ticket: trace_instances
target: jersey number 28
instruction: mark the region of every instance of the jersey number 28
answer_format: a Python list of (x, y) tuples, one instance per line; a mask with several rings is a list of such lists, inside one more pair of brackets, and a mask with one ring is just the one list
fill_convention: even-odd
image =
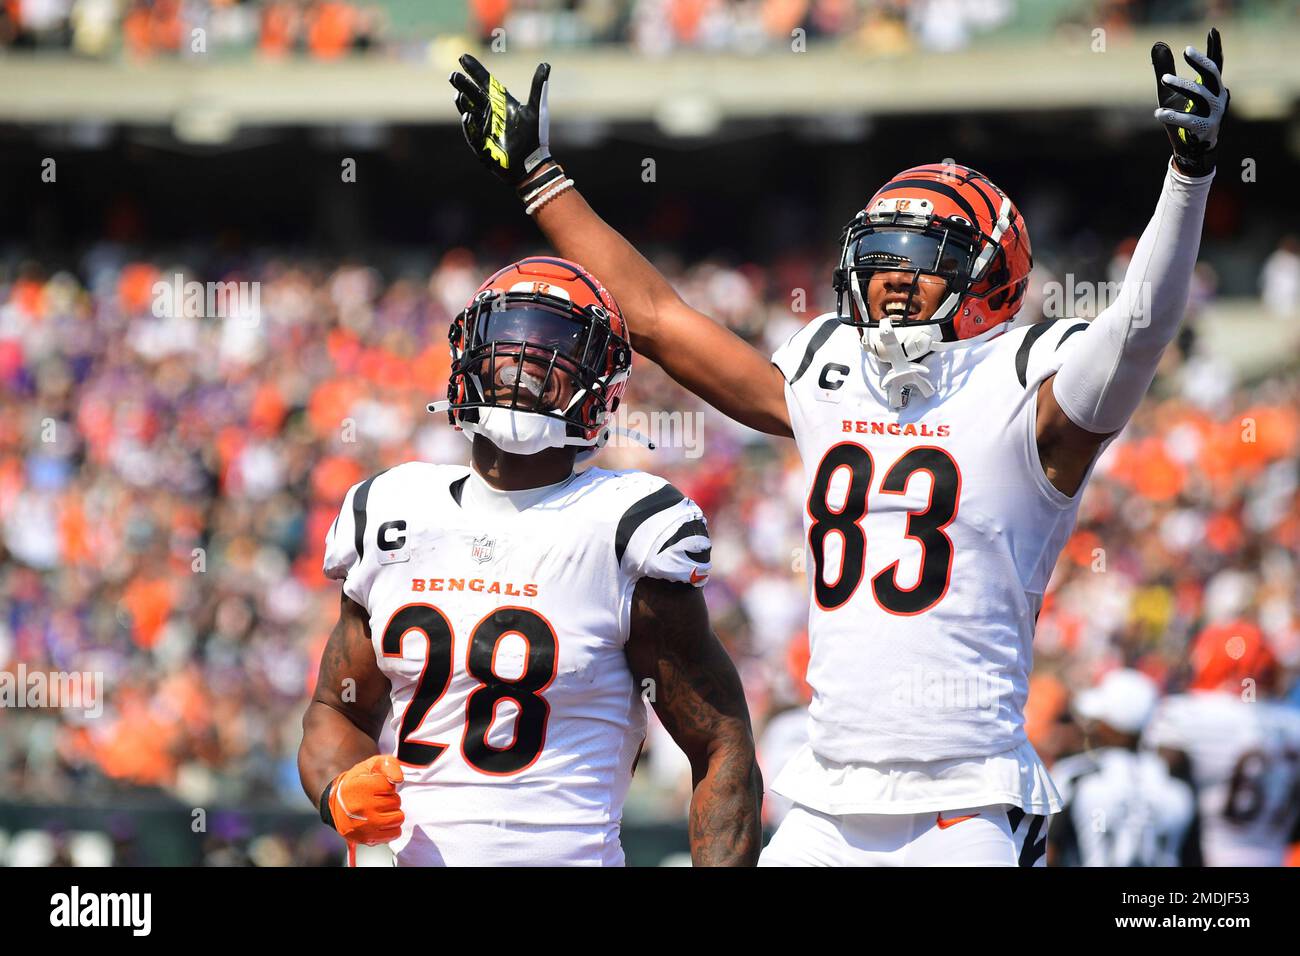
[[(556, 674), (557, 642), (554, 630), (544, 617), (529, 608), (501, 607), (484, 617), (472, 630), (466, 663), (468, 672), (481, 685), (467, 697), (462, 753), (468, 765), (483, 773), (497, 776), (518, 773), (532, 764), (543, 750), (550, 707), (542, 695)], [(414, 766), (429, 766), (447, 749), (447, 745), (409, 740), (438, 700), (446, 693), (452, 676), (454, 636), (450, 623), (440, 609), (428, 604), (409, 604), (396, 611), (382, 634), (382, 649), (385, 657), (402, 657), (402, 641), (409, 632), (418, 631), (427, 638), (427, 655), (413, 695), (403, 715), (398, 734), (398, 760)], [(525, 640), (527, 648), (523, 673), (513, 681), (499, 677), (493, 667), (498, 642), (511, 633)], [(499, 705), (508, 699), (517, 706), (513, 738), (506, 747), (495, 747), (487, 741)]]

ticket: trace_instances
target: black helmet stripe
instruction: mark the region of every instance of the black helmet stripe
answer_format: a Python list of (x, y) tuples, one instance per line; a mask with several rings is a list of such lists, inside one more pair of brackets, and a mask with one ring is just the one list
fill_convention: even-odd
[[(996, 224), (998, 220), (998, 210), (993, 201), (986, 193), (985, 190), (976, 187), (975, 190), (985, 202), (988, 208), (990, 220), (992, 223)], [(981, 182), (986, 183), (995, 196), (1001, 196), (1000, 190), (989, 180), (981, 174), (975, 173), (972, 179), (968, 180), (968, 184), (975, 182)]]
[[(991, 180), (979, 173), (973, 173), (977, 180), (986, 184), (995, 196), (1004, 199), (1008, 198)], [(1011, 232), (1018, 239), (1022, 239), (1017, 222), (1018, 212), (1013, 205), (1010, 210), (1011, 214), (1008, 221)], [(985, 195), (985, 191), (977, 188), (976, 190), (985, 200), (989, 207), (991, 220), (995, 225), (998, 220), (998, 214), (991, 199)]]
[[(972, 170), (973, 179), (986, 183), (997, 197), (1005, 198), (1005, 193), (990, 180), (982, 174)], [(1017, 222), (1018, 215), (1012, 215), (1009, 221), (1010, 228), (1017, 239), (1021, 238), (1021, 234)], [(989, 204), (992, 221), (996, 222), (998, 217), (991, 200), (985, 197)]]
[[(908, 172), (930, 172), (951, 178), (959, 178), (962, 184), (968, 185), (979, 182), (985, 183), (996, 198), (1005, 196), (998, 187), (982, 173), (970, 167), (959, 164), (929, 164)], [(984, 190), (977, 188), (976, 191), (988, 206), (990, 221), (996, 223), (998, 218), (997, 211), (997, 206)], [(955, 174), (953, 170), (962, 170), (964, 175)]]
[(965, 165), (953, 163), (932, 163), (917, 167), (907, 172), (927, 172), (945, 176), (951, 178), (960, 178), (963, 183), (969, 182), (972, 176), (981, 175), (976, 171)]
[(913, 187), (937, 192), (948, 197), (966, 212), (971, 224), (978, 227), (978, 217), (973, 207), (952, 187), (944, 184), (921, 179), (908, 179), (891, 182), (881, 189), (880, 194)]
[[(963, 183), (984, 182), (996, 196), (1005, 198), (1005, 194), (990, 180), (981, 173), (968, 167), (959, 167), (966, 170), (971, 174), (963, 179)], [(962, 202), (961, 196), (949, 187), (937, 188), (943, 184), (929, 183), (935, 190), (950, 196), (969, 213), (972, 223), (977, 223), (973, 209), (966, 203)], [(976, 188), (976, 191), (984, 201), (988, 208), (990, 221), (996, 224), (998, 217), (998, 212), (992, 200), (983, 189)], [(1009, 224), (1012, 232), (1018, 239), (1022, 237), (1016, 220), (1017, 216), (1013, 215), (1010, 219)], [(897, 186), (904, 183), (924, 185), (929, 181), (923, 180), (899, 180)], [(892, 183), (883, 188), (882, 192), (893, 190), (896, 184)], [(938, 167), (942, 169), (951, 167)]]
[(536, 256), (522, 260), (516, 265), (520, 265), (530, 262), (541, 262), (564, 267), (573, 272), (575, 278), (579, 279), (591, 289), (598, 302), (602, 301), (598, 287), (585, 272), (574, 268), (573, 264), (564, 260), (550, 257)]

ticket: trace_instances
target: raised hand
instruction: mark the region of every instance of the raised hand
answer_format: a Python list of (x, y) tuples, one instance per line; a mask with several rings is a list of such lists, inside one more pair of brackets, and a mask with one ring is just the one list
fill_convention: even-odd
[(458, 93), (455, 101), (467, 143), (481, 162), (499, 178), (516, 187), (550, 157), (547, 88), (551, 66), (546, 63), (539, 64), (534, 74), (528, 102), (522, 104), (473, 56), (467, 54), (460, 57), (459, 62), (464, 72), (453, 72), (448, 79)]
[(1202, 53), (1189, 45), (1184, 51), (1184, 59), (1196, 72), (1194, 81), (1176, 76), (1173, 54), (1165, 43), (1158, 42), (1152, 46), (1151, 57), (1157, 81), (1158, 106), (1154, 115), (1166, 128), (1178, 168), (1189, 176), (1206, 176), (1215, 169), (1215, 151), (1222, 122), (1228, 108), (1230, 95), (1222, 80), (1223, 52), (1219, 31), (1212, 27), (1207, 38), (1207, 53)]

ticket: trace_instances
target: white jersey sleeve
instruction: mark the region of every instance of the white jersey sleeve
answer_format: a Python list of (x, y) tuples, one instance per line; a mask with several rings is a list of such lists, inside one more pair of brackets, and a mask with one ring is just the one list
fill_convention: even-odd
[(640, 497), (624, 512), (618, 523), (615, 539), (615, 552), (621, 568), (634, 580), (645, 577), (702, 586), (711, 569), (711, 543), (705, 517), (699, 506), (671, 484), (660, 480), (659, 486)]
[(371, 486), (379, 475), (375, 475), (353, 486), (346, 494), (339, 512), (326, 535), (323, 571), (327, 578), (342, 581), (344, 594), (365, 607), (366, 601), (373, 575), (374, 565), (363, 561), (367, 526), (367, 510)]
[(801, 378), (810, 366), (817, 352), (842, 325), (834, 315), (826, 315), (813, 320), (791, 336), (772, 356), (772, 362), (780, 370), (788, 384), (792, 385)]
[[(1090, 323), (1082, 319), (1049, 319), (1030, 325), (1017, 346), (1015, 354), (1015, 369), (1020, 385), (1027, 389), (1035, 388), (1046, 379), (1059, 371), (1065, 359), (1079, 343), (1078, 334), (1086, 330)], [(1015, 329), (1009, 335), (1017, 334)]]

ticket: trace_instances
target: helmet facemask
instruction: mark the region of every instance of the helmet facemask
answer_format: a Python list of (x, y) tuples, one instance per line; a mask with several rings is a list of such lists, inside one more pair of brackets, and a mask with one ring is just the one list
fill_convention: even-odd
[(609, 313), (599, 305), (579, 307), (560, 297), (536, 292), (488, 292), (481, 294), (453, 321), (449, 335), (453, 360), (446, 403), (437, 403), (437, 410), (447, 410), (451, 423), (473, 433), (484, 419), (505, 414), (515, 420), (538, 416), (551, 422), (545, 430), (554, 438), (543, 443), (598, 446), (610, 416), (617, 408), (619, 385), (630, 372), (631, 347), (611, 325)]
[[(877, 328), (884, 317), (898, 328), (932, 325), (940, 326), (944, 340), (953, 339), (952, 322), (971, 286), (986, 274), (991, 262), (980, 260), (979, 251), (989, 239), (964, 220), (934, 217), (929, 201), (883, 199), (871, 213), (861, 213), (844, 231), (840, 266), (834, 274), (839, 321), (860, 328)], [(912, 280), (902, 309), (889, 314), (873, 315), (868, 301), (872, 278), (882, 273), (911, 273)], [(921, 285), (928, 283), (943, 283), (943, 290), (936, 309), (924, 319), (912, 318), (920, 306)], [(904, 212), (898, 206), (916, 208), (916, 212)]]

